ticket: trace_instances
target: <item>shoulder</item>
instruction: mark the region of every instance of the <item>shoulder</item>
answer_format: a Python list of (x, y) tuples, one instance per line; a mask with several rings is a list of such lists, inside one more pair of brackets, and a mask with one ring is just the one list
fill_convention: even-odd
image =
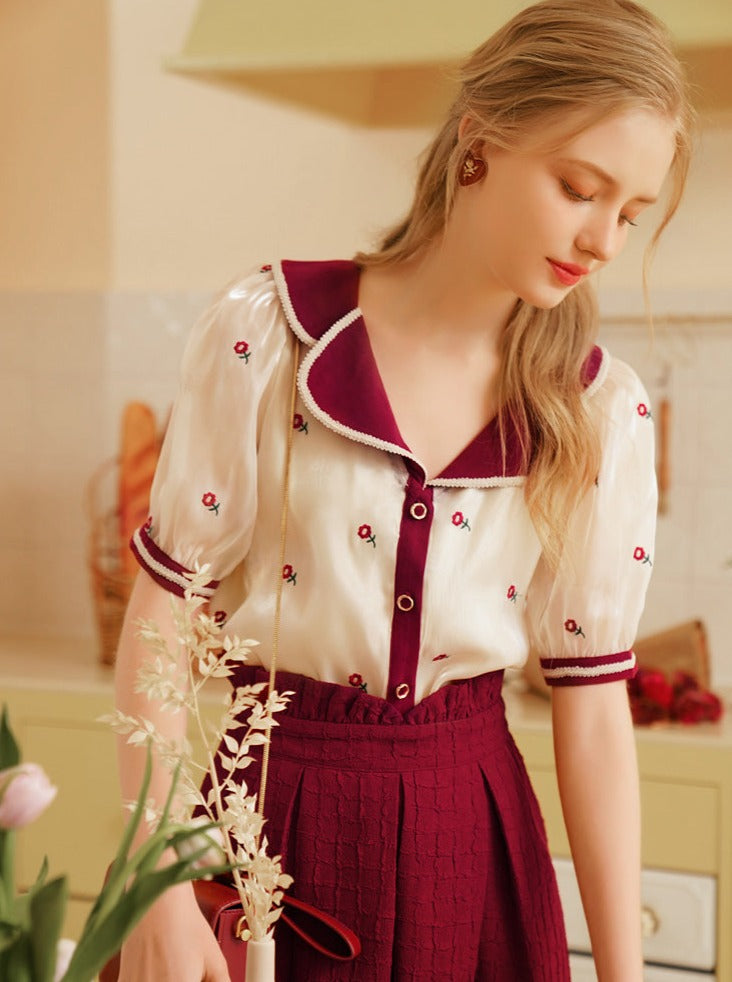
[(219, 293), (212, 303), (210, 313), (214, 314), (218, 322), (230, 320), (265, 321), (272, 316), (282, 312), (282, 307), (271, 265), (267, 264), (243, 273), (230, 281)]
[(230, 281), (215, 297), (192, 329), (183, 362), (183, 378), (194, 378), (232, 368), (239, 360), (249, 365), (255, 353), (275, 352), (283, 347), (290, 332), (284, 315), (270, 267), (264, 266), (247, 272)]
[(626, 362), (613, 356), (604, 348), (596, 348), (595, 351), (601, 353), (597, 369), (591, 381), (587, 384), (584, 396), (589, 413), (605, 413), (632, 408), (649, 410), (647, 393), (636, 371)]
[(606, 462), (619, 458), (626, 459), (626, 464), (635, 454), (640, 460), (649, 461), (653, 458), (654, 432), (652, 408), (648, 394), (636, 371), (628, 364), (603, 350), (604, 369), (601, 376), (586, 391), (586, 407), (601, 442), (602, 452)]

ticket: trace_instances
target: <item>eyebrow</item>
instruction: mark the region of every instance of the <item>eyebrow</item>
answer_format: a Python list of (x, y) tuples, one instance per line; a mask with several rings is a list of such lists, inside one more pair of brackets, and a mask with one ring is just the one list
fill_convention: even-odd
[[(579, 167), (593, 174), (606, 184), (613, 187), (617, 187), (617, 181), (601, 168), (597, 165), (591, 162), (572, 158), (566, 158), (560, 163), (568, 164)], [(632, 200), (645, 204), (654, 204), (658, 199), (655, 197), (635, 196)]]

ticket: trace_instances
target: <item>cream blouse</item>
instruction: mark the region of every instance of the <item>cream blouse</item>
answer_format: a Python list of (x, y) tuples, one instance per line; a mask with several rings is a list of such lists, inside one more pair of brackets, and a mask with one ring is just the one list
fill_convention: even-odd
[[(585, 397), (601, 433), (603, 466), (567, 530), (559, 572), (550, 572), (524, 502), (518, 440), (509, 429), (505, 473), (495, 419), (438, 476), (430, 480), (400, 436), (378, 373), (357, 301), (359, 270), (352, 262), (282, 262), (243, 278), (222, 295), (193, 330), (184, 359), (181, 385), (153, 486), (150, 521), (133, 536), (132, 546), (141, 565), (166, 589), (181, 595), (188, 571), (209, 563), (212, 580), (204, 592), (229, 633), (260, 640), (253, 658), (269, 665), (277, 577), (284, 579), (278, 667), (318, 679), (363, 688), (405, 710), (450, 681), (525, 663), (530, 645), (539, 651), (546, 680), (551, 685), (592, 683), (631, 677), (636, 669), (633, 642), (652, 568), (656, 505), (652, 422), (648, 397), (632, 369), (596, 347), (585, 367)], [(284, 568), (278, 569), (282, 486), (288, 426), (293, 428), (289, 521)], [(289, 398), (297, 338), (301, 343), (296, 412), (289, 420)]]

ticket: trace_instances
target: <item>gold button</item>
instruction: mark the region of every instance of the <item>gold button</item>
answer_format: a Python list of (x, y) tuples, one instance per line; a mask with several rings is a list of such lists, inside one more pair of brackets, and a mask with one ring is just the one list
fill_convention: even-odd
[(405, 683), (401, 683), (396, 687), (395, 692), (397, 698), (401, 700), (405, 699), (409, 695), (410, 689), (409, 685)]
[(403, 612), (409, 612), (414, 608), (415, 604), (413, 597), (407, 594), (402, 594), (398, 596), (396, 603), (399, 610)]
[(428, 515), (428, 508), (424, 502), (414, 502), (410, 508), (410, 515), (417, 520), (422, 520)]

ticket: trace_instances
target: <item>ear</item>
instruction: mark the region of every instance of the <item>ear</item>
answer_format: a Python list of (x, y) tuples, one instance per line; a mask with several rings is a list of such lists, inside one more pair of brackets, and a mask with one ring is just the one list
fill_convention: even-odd
[[(461, 143), (466, 140), (469, 141), (471, 131), (475, 131), (477, 127), (475, 119), (469, 115), (465, 114), (460, 120), (458, 127), (458, 139)], [(484, 141), (480, 139), (469, 144), (470, 148), (476, 156), (482, 156), (484, 145)]]

